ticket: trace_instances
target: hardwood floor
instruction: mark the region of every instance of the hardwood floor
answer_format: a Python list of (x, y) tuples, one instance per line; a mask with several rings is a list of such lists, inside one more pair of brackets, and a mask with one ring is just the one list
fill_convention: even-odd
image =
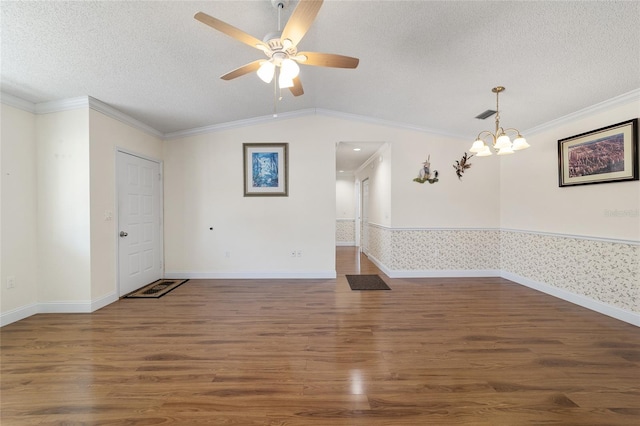
[(96, 425), (222, 424), (227, 425), (542, 425), (640, 425), (640, 329), (499, 278), (391, 279), (382, 275), (392, 291), (350, 291), (344, 275), (352, 273), (380, 273), (368, 260), (347, 246), (337, 249), (337, 280), (192, 280), (160, 299), (123, 299), (92, 314), (40, 314), (1, 328), (1, 425), (91, 424)]

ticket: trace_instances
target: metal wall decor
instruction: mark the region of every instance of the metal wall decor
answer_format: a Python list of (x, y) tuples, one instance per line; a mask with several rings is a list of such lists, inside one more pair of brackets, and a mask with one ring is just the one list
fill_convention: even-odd
[(461, 159), (462, 160), (456, 160), (453, 166), (455, 170), (459, 180), (461, 180), (462, 176), (464, 173), (466, 169), (470, 168), (472, 164), (468, 161), (475, 155), (469, 155), (465, 152)]
[(419, 170), (418, 177), (414, 178), (413, 181), (423, 184), (423, 183), (428, 182), (432, 184), (439, 181), (438, 176), (439, 174), (437, 170), (431, 171), (430, 162), (430, 154), (427, 159), (423, 164), (423, 167)]

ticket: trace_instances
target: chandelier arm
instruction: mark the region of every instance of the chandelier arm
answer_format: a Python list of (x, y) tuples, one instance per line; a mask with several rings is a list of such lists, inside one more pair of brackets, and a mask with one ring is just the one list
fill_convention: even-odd
[(479, 133), (476, 138), (478, 140), (484, 140), (484, 137), (489, 136), (491, 136), (493, 140), (493, 143), (495, 143), (496, 138), (495, 134), (487, 130), (486, 130)]

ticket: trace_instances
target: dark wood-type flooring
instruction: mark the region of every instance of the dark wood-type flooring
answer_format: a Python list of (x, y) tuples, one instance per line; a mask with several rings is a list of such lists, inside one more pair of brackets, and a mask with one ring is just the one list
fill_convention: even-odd
[(1, 425), (203, 425), (596, 425), (640, 425), (640, 329), (499, 278), (391, 279), (382, 275), (392, 291), (350, 291), (344, 274), (380, 272), (364, 257), (351, 248), (337, 248), (337, 280), (192, 280), (160, 299), (123, 299), (91, 314), (40, 314), (1, 328)]

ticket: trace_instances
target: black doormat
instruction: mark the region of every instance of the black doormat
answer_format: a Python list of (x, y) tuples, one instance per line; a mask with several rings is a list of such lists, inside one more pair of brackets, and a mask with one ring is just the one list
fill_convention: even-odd
[(351, 290), (391, 290), (391, 288), (377, 275), (346, 275)]
[(177, 279), (173, 280), (169, 279), (160, 279), (124, 296), (126, 298), (159, 298), (163, 296), (188, 281), (188, 279)]

